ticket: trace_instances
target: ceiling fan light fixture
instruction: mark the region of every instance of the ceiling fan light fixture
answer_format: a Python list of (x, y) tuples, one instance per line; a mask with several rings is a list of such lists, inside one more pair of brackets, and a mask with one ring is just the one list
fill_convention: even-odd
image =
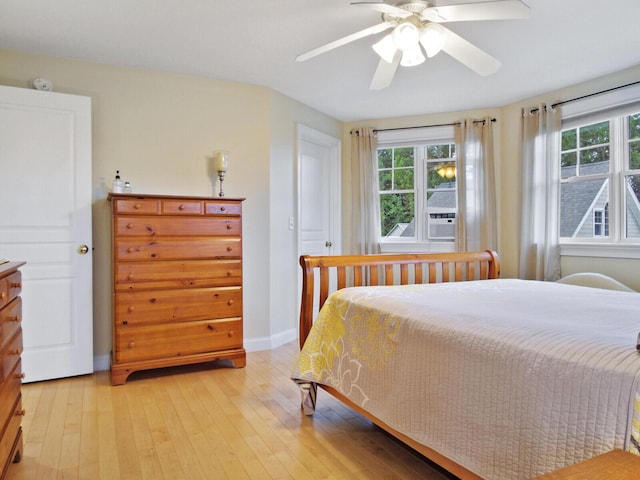
[(417, 44), (412, 48), (404, 50), (402, 56), (400, 63), (402, 66), (409, 67), (416, 66), (424, 62), (425, 58), (423, 54), (419, 43), (415, 43)]
[(404, 52), (405, 51), (413, 48), (419, 43), (420, 37), (420, 33), (417, 26), (408, 21), (400, 23), (391, 34), (396, 47)]
[(421, 29), (420, 38), (420, 43), (424, 48), (428, 57), (430, 58), (436, 55), (443, 47), (446, 40), (446, 31), (441, 25), (434, 23), (429, 23)]
[(372, 47), (377, 54), (388, 63), (392, 63), (397, 49), (391, 34), (388, 34), (378, 42), (372, 45)]

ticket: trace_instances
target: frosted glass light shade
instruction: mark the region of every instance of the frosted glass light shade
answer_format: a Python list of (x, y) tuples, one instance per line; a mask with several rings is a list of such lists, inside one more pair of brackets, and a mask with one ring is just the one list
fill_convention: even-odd
[(420, 34), (417, 27), (413, 24), (409, 22), (403, 22), (394, 29), (392, 33), (393, 40), (397, 48), (404, 51), (414, 48), (419, 42)]
[(420, 48), (420, 44), (416, 43), (414, 47), (404, 51), (401, 59), (400, 64), (407, 67), (416, 66), (424, 62), (425, 58)]
[(441, 25), (434, 23), (429, 23), (421, 30), (420, 39), (420, 43), (424, 48), (428, 57), (430, 58), (436, 55), (443, 47), (446, 39), (446, 33)]
[(372, 45), (372, 47), (377, 54), (388, 63), (392, 63), (397, 49), (393, 40), (392, 34), (388, 34), (378, 42)]

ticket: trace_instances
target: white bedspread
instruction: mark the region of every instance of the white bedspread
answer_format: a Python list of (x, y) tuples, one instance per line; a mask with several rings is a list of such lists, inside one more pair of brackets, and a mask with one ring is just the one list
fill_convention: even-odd
[(635, 349), (640, 328), (640, 294), (533, 281), (500, 279), (484, 281), (393, 287), (360, 287), (343, 289), (333, 294), (321, 311), (299, 357), (292, 377), (297, 383), (312, 382), (331, 386), (395, 429), (428, 446), (484, 478), (495, 480), (528, 479), (618, 447), (637, 452), (637, 439), (631, 439), (634, 402), (640, 410), (640, 353)]

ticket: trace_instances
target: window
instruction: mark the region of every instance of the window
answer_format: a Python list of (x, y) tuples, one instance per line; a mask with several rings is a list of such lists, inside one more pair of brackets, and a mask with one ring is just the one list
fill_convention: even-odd
[(627, 115), (613, 115), (608, 118), (587, 117), (581, 121), (574, 121), (570, 128), (563, 129), (561, 139), (560, 235), (563, 242), (585, 242), (594, 241), (612, 243), (638, 242), (640, 238), (640, 112)]
[(405, 244), (430, 246), (429, 250), (450, 250), (455, 241), (455, 223), (457, 207), (455, 146), (452, 139), (452, 130), (449, 137), (406, 144), (386, 145), (379, 140), (378, 157), (378, 167), (382, 244)]

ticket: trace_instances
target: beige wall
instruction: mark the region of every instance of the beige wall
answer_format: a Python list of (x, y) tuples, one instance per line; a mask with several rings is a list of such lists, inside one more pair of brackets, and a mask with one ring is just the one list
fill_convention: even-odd
[[(367, 126), (380, 129), (385, 128), (440, 124), (458, 121), (465, 118), (481, 118), (489, 115), (496, 118), (494, 142), (497, 180), (498, 222), (499, 233), (498, 248), (502, 263), (502, 276), (507, 277), (516, 277), (518, 273), (519, 251), (521, 163), (520, 117), (522, 108), (534, 106), (541, 102), (557, 102), (604, 90), (636, 81), (640, 74), (640, 66), (632, 68), (577, 85), (554, 91), (509, 105), (484, 110), (444, 113), (413, 117), (386, 119), (377, 119), (353, 123), (345, 123), (343, 131), (343, 175), (346, 180), (343, 184), (343, 198), (348, 199), (350, 178), (348, 165), (350, 161), (350, 146), (349, 131), (356, 126)], [(611, 276), (635, 289), (640, 291), (640, 259), (577, 257), (564, 256), (561, 260), (562, 275), (585, 271), (595, 271)], [(350, 202), (345, 202), (343, 209), (344, 218), (350, 218)], [(345, 229), (344, 236), (345, 245), (350, 244), (349, 232)]]
[[(295, 240), (286, 222), (294, 204), (295, 122), (301, 121), (316, 129), (338, 136), (341, 130), (341, 123), (263, 87), (147, 70), (109, 66), (86, 62), (25, 54), (0, 50), (0, 85), (29, 88), (31, 79), (39, 76), (51, 79), (55, 91), (88, 96), (92, 98), (93, 184), (94, 309), (94, 353), (103, 364), (111, 349), (111, 303), (110, 212), (106, 196), (116, 169), (120, 169), (123, 179), (132, 181), (134, 192), (187, 195), (213, 195), (217, 193), (208, 175), (206, 155), (217, 149), (228, 149), (231, 155), (229, 171), (225, 180), (226, 197), (244, 197), (244, 288), (245, 336), (248, 348), (266, 348), (275, 332), (295, 336), (297, 324), (297, 300), (295, 296)], [(282, 277), (275, 271), (282, 268), (288, 272)], [(275, 277), (278, 288), (271, 289)]]

